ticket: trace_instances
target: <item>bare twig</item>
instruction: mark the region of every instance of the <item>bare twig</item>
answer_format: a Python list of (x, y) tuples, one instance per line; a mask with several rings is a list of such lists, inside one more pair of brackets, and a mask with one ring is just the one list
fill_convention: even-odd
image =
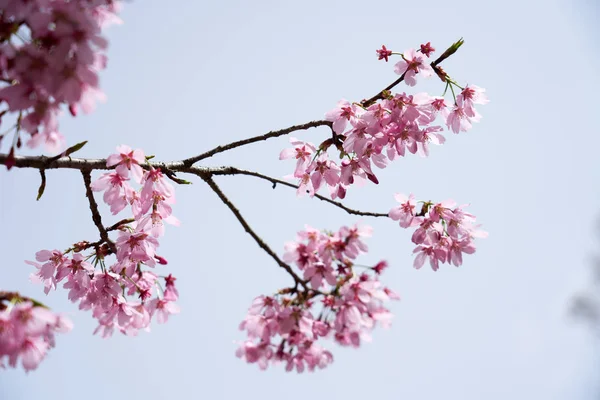
[(303, 124), (291, 126), (291, 127), (275, 131), (271, 131), (265, 134), (241, 140), (217, 147), (210, 150), (199, 155), (182, 160), (182, 163), (186, 166), (190, 166), (199, 161), (210, 157), (216, 154), (259, 141), (263, 141), (268, 139), (285, 135), (295, 131), (304, 130), (315, 127), (324, 126), (330, 126), (333, 124), (329, 121), (321, 120), (313, 121)]
[[(223, 167), (219, 168), (213, 168), (209, 171), (211, 175), (246, 175), (256, 177), (270, 182), (274, 185), (278, 184), (297, 189), (299, 186), (285, 181), (262, 174), (257, 172), (245, 170), (234, 167)], [(333, 205), (345, 211), (349, 214), (362, 216), (381, 217), (388, 217), (388, 213), (379, 213), (362, 211), (350, 208), (339, 202), (330, 199), (324, 196), (315, 193), (314, 197)]]
[(248, 234), (252, 237), (259, 246), (261, 248), (274, 259), (279, 266), (284, 269), (292, 276), (296, 283), (300, 283), (307, 291), (306, 283), (295, 273), (291, 267), (280, 259), (277, 255), (254, 231), (246, 221), (236, 207), (228, 198), (214, 181), (209, 174), (199, 175), (206, 182), (222, 201), (231, 211), (235, 216)]
[(90, 209), (92, 213), (92, 219), (98, 230), (102, 241), (107, 243), (112, 252), (116, 254), (116, 247), (114, 243), (109, 238), (107, 230), (103, 227), (101, 216), (98, 209), (98, 206), (94, 198), (92, 189), (91, 188), (91, 173), (86, 170), (81, 170), (86, 190), (86, 197), (88, 198)]

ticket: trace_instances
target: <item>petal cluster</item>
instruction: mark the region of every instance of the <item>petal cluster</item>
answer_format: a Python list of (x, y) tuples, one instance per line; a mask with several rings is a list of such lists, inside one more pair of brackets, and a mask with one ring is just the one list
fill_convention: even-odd
[[(113, 171), (104, 174), (92, 184), (92, 191), (104, 191), (104, 200), (116, 215), (129, 206), (132, 218), (122, 220), (115, 228), (117, 238), (109, 242), (78, 242), (66, 251), (54, 250), (42, 250), (36, 254), (36, 262), (28, 262), (38, 268), (33, 278), (44, 283), (46, 294), (62, 282), (70, 300), (79, 303), (79, 309), (90, 311), (99, 324), (95, 332), (107, 338), (116, 330), (127, 335), (136, 335), (141, 330), (148, 330), (154, 316), (160, 324), (166, 322), (170, 315), (179, 313), (179, 307), (176, 303), (179, 295), (175, 285), (175, 278), (171, 275), (161, 277), (155, 270), (159, 266), (166, 265), (167, 261), (158, 254), (159, 240), (164, 233), (164, 222), (178, 224), (178, 220), (172, 215), (171, 205), (175, 203), (174, 190), (160, 169), (147, 165), (143, 151), (124, 146), (117, 147), (117, 153), (107, 157), (107, 167), (115, 167)], [(139, 186), (138, 191), (129, 183), (133, 182)]]
[(15, 368), (20, 363), (26, 372), (36, 369), (49, 350), (55, 346), (55, 333), (67, 333), (73, 328), (70, 320), (64, 316), (55, 314), (45, 307), (21, 297), (16, 293), (0, 292), (0, 367), (8, 366)]
[(406, 196), (402, 194), (396, 194), (395, 198), (401, 204), (390, 210), (389, 217), (395, 221), (399, 221), (399, 225), (404, 228), (416, 228), (412, 236), (412, 242), (418, 246), (413, 250), (416, 255), (413, 266), (419, 270), (428, 259), (432, 269), (437, 272), (440, 263), (448, 263), (457, 267), (463, 264), (463, 254), (473, 254), (476, 250), (474, 239), (487, 237), (488, 233), (480, 229), (480, 225), (476, 225), (476, 217), (464, 210), (465, 205), (457, 206), (453, 200), (447, 200), (440, 203), (422, 202), (421, 210), (417, 211), (417, 204), (414, 195)]
[[(340, 100), (335, 108), (325, 114), (325, 119), (332, 123), (333, 137), (322, 142), (319, 146), (294, 138), (290, 140), (292, 146), (283, 150), (279, 159), (296, 159), (296, 167), (290, 178), (298, 179), (298, 196), (308, 194), (312, 196), (325, 186), (332, 199), (344, 198), (348, 187), (353, 184), (363, 185), (368, 181), (378, 184), (376, 169), (386, 168), (389, 163), (410, 153), (428, 157), (430, 145), (442, 145), (446, 139), (441, 133), (444, 129), (442, 125), (436, 125), (435, 121), (441, 118), (445, 126), (455, 133), (465, 132), (482, 118), (474, 106), (478, 104), (482, 105), (488, 102), (484, 89), (473, 85), (466, 85), (452, 103), (443, 96), (432, 96), (426, 93), (415, 94), (383, 92), (382, 98), (372, 103), (353, 103), (344, 99)], [(416, 86), (416, 76), (429, 77), (435, 74), (428, 57), (435, 49), (427, 42), (418, 50), (410, 49), (401, 54), (402, 60), (395, 64), (395, 72), (402, 76), (407, 85)], [(386, 59), (394, 53), (383, 46), (377, 52), (379, 59)], [(447, 75), (443, 75), (447, 88), (457, 86)], [(329, 149), (334, 149), (335, 155), (329, 155)]]
[(250, 363), (255, 363), (263, 370), (271, 364), (282, 363), (287, 371), (301, 372), (324, 368), (333, 361), (333, 354), (320, 343), (328, 338), (343, 346), (359, 347), (363, 341), (371, 341), (370, 333), (377, 325), (390, 326), (391, 314), (384, 304), (390, 300), (399, 298), (394, 292), (382, 285), (378, 278), (387, 265), (383, 261), (370, 268), (354, 263), (359, 254), (368, 252), (368, 248), (363, 239), (371, 235), (370, 227), (343, 227), (337, 232), (322, 232), (309, 227), (299, 233), (295, 241), (287, 243), (284, 260), (295, 265), (304, 279), (294, 287), (282, 289), (273, 296), (259, 296), (253, 302), (246, 317), (240, 325), (240, 329), (246, 332), (247, 338), (238, 348), (236, 355)]
[(99, 87), (98, 72), (106, 67), (107, 61), (105, 53), (108, 43), (101, 31), (108, 24), (121, 22), (116, 15), (119, 9), (119, 2), (115, 0), (95, 0), (75, 1), (53, 0), (15, 0), (0, 2), (0, 117), (13, 114), (17, 122), (14, 127), (15, 140), (11, 152), (21, 143), (19, 135), (25, 131), (28, 136), (27, 145), (32, 148), (44, 145), (48, 151), (57, 152), (63, 145), (64, 140), (59, 130), (58, 117), (63, 107), (68, 108), (73, 117), (81, 111), (87, 113), (93, 111), (96, 101), (105, 99)]

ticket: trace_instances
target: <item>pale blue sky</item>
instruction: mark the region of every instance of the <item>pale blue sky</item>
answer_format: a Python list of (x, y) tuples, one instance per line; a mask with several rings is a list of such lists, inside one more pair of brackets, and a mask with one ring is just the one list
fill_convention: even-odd
[[(599, 9), (592, 2), (526, 1), (284, 1), (163, 2), (148, 0), (127, 4), (122, 15), (126, 25), (110, 28), (109, 68), (101, 76), (109, 100), (92, 115), (61, 122), (69, 143), (90, 140), (80, 156), (105, 157), (123, 142), (164, 160), (181, 159), (226, 142), (320, 118), (342, 97), (356, 101), (371, 95), (395, 79), (392, 63), (377, 62), (374, 50), (384, 44), (398, 52), (430, 40), (439, 51), (462, 36), (466, 45), (443, 66), (457, 81), (485, 86), (492, 102), (481, 109), (484, 118), (469, 134), (453, 135), (427, 159), (408, 156), (379, 174), (381, 185), (351, 190), (348, 205), (380, 212), (394, 206), (393, 192), (413, 192), (420, 198), (466, 202), (491, 234), (459, 269), (447, 266), (438, 271), (412, 269), (410, 234), (390, 221), (368, 221), (376, 230), (365, 263), (385, 258), (392, 264), (383, 280), (402, 295), (402, 301), (391, 306), (395, 316), (392, 329), (375, 331), (374, 340), (357, 351), (332, 346), (336, 362), (326, 370), (310, 375), (289, 374), (276, 367), (264, 372), (235, 358), (233, 341), (244, 339), (237, 327), (253, 297), (288, 283), (288, 277), (261, 251), (209, 189), (196, 179), (194, 186), (178, 188), (175, 214), (184, 222), (180, 228), (169, 228), (161, 247), (180, 286), (182, 314), (138, 338), (116, 336), (107, 341), (91, 335), (96, 323), (68, 301), (62, 289), (43, 299), (43, 289), (27, 282), (31, 268), (22, 262), (43, 248), (64, 248), (73, 242), (96, 237), (78, 172), (48, 171), (48, 186), (41, 202), (34, 201), (39, 181), (36, 171), (0, 171), (0, 253), (3, 257), (2, 287), (41, 298), (57, 311), (71, 312), (76, 328), (60, 341), (37, 371), (27, 375), (20, 371), (3, 371), (0, 376), (0, 400), (140, 398), (277, 399), (333, 398), (418, 399), (590, 399), (596, 372), (591, 338), (567, 318), (569, 298), (587, 283), (587, 262), (598, 242), (592, 230), (600, 211), (599, 168), (595, 167), (600, 140), (596, 128), (598, 84), (597, 28), (592, 27)], [(296, 198), (294, 192), (245, 177), (221, 177), (218, 182), (256, 229), (279, 252), (304, 224), (333, 229), (359, 220), (314, 200)], [(285, 137), (208, 159), (206, 165), (234, 164), (282, 177), (291, 171), (292, 163), (278, 161), (279, 151), (288, 144)], [(328, 134), (326, 128), (298, 134), (314, 143)], [(437, 93), (444, 89), (433, 79), (421, 88)]]

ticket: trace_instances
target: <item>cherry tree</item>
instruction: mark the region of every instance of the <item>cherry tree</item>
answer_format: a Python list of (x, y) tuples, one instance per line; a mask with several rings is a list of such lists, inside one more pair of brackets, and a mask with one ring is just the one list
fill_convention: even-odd
[[(464, 44), (461, 38), (435, 58), (435, 48), (428, 42), (398, 53), (383, 46), (374, 54), (385, 63), (396, 60), (390, 73), (397, 76), (388, 86), (365, 100), (341, 100), (320, 119), (218, 146), (203, 153), (175, 161), (160, 161), (126, 145), (116, 143), (116, 152), (102, 159), (77, 158), (74, 154), (88, 142), (70, 143), (59, 130), (61, 112), (76, 117), (93, 111), (97, 101), (105, 100), (99, 84), (99, 74), (106, 66), (107, 41), (101, 32), (107, 26), (120, 23), (118, 0), (0, 0), (0, 162), (14, 174), (24, 167), (39, 170), (38, 200), (44, 195), (47, 169), (65, 169), (80, 176), (98, 238), (75, 238), (61, 249), (42, 249), (34, 255), (22, 255), (32, 270), (31, 281), (41, 284), (46, 295), (59, 289), (99, 322), (94, 333), (106, 338), (116, 333), (134, 336), (141, 330), (148, 331), (153, 319), (160, 325), (179, 313), (176, 279), (169, 271), (168, 257), (159, 250), (168, 225), (179, 226), (174, 210), (176, 186), (199, 182), (206, 184), (229, 210), (252, 239), (291, 278), (290, 285), (256, 297), (239, 327), (246, 338), (239, 342), (236, 356), (265, 370), (270, 364), (282, 364), (287, 371), (311, 371), (328, 366), (334, 359), (327, 338), (341, 346), (359, 347), (376, 326), (390, 326), (392, 315), (385, 304), (400, 297), (380, 280), (388, 265), (384, 260), (372, 265), (360, 264), (360, 257), (369, 250), (366, 241), (373, 231), (369, 226), (352, 224), (328, 231), (306, 226), (278, 252), (265, 242), (217, 183), (218, 176), (244, 175), (295, 191), (298, 196), (309, 196), (354, 216), (386, 218), (411, 232), (417, 270), (427, 262), (435, 272), (444, 264), (461, 266), (464, 254), (475, 253), (475, 239), (486, 237), (472, 214), (452, 200), (418, 200), (414, 194), (390, 194), (390, 210), (382, 212), (352, 209), (343, 202), (355, 188), (379, 183), (376, 170), (386, 168), (396, 159), (410, 155), (429, 156), (429, 146), (445, 143), (444, 126), (455, 134), (468, 131), (481, 117), (474, 106), (488, 103), (484, 88), (455, 81), (440, 65)], [(67, 333), (73, 326), (68, 318), (47, 308), (39, 299), (28, 298), (6, 287), (0, 290), (0, 365), (34, 370), (55, 345), (55, 333)], [(290, 145), (272, 158), (285, 161), (291, 173), (282, 179), (232, 165), (215, 167), (206, 164), (215, 155), (281, 136), (289, 136)], [(404, 84), (411, 88), (426, 78), (439, 79), (441, 96), (398, 89)], [(296, 137), (312, 128), (323, 128), (320, 143), (312, 143)], [(20, 156), (21, 147), (43, 148), (54, 156)], [(100, 194), (116, 222), (106, 222), (110, 216), (101, 215), (97, 198)]]

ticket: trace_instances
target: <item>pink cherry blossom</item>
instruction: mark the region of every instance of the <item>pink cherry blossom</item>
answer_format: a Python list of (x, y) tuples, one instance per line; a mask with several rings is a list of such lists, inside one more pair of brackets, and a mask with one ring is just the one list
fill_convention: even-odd
[(427, 44), (422, 44), (420, 45), (420, 49), (421, 53), (422, 53), (428, 57), (430, 57), (430, 54), (435, 51), (435, 48), (432, 47), (430, 42), (425, 43)]
[(313, 154), (317, 151), (315, 147), (312, 143), (303, 142), (295, 138), (291, 138), (290, 143), (295, 147), (286, 149), (281, 152), (279, 158), (281, 160), (291, 158), (295, 158), (297, 161), (296, 168), (294, 172), (294, 177), (301, 177), (305, 174), (307, 166), (311, 163)]
[(420, 218), (416, 217), (416, 210), (415, 212), (416, 204), (415, 197), (412, 193), (407, 197), (403, 194), (398, 193), (394, 196), (397, 202), (401, 203), (400, 206), (392, 208), (389, 213), (389, 216), (392, 220), (399, 221), (400, 227), (407, 228), (415, 225), (420, 223)]
[(477, 112), (474, 107), (475, 104), (479, 104), (483, 105), (488, 103), (489, 101), (485, 93), (485, 89), (479, 87), (474, 85), (467, 85), (457, 97), (457, 102), (463, 106), (465, 114), (469, 117), (474, 118), (480, 118), (480, 116)]
[(457, 103), (448, 115), (446, 122), (447, 126), (455, 133), (457, 134), (460, 132), (466, 132), (472, 128), (472, 122), (478, 122), (480, 118), (478, 114), (472, 117), (469, 117), (462, 103)]
[(347, 122), (351, 120), (356, 117), (356, 113), (355, 106), (346, 100), (342, 99), (338, 103), (336, 108), (330, 111), (325, 114), (325, 119), (333, 123), (333, 128), (334, 132), (338, 134), (342, 134), (346, 128)]
[(388, 57), (392, 55), (392, 51), (387, 49), (385, 45), (382, 45), (382, 48), (375, 51), (378, 57), (378, 61), (379, 60), (385, 59), (386, 62), (388, 62)]
[(15, 368), (19, 362), (26, 372), (36, 369), (49, 350), (55, 346), (55, 333), (68, 333), (72, 328), (72, 324), (66, 317), (55, 314), (41, 305), (36, 305), (27, 298), (23, 298), (17, 293), (0, 292), (0, 365), (7, 361), (9, 366)]
[(116, 166), (116, 172), (123, 177), (128, 177), (129, 172), (130, 170), (136, 182), (140, 183), (143, 175), (143, 170), (140, 165), (145, 162), (145, 156), (143, 151), (139, 149), (133, 150), (128, 146), (122, 145), (116, 148), (118, 153), (110, 155), (107, 159), (107, 167)]
[(400, 75), (404, 74), (404, 79), (407, 85), (412, 86), (416, 86), (416, 74), (419, 74), (424, 77), (430, 77), (435, 73), (429, 63), (429, 61), (425, 55), (417, 53), (414, 49), (408, 49), (402, 54), (403, 59), (394, 65), (396, 74)]

